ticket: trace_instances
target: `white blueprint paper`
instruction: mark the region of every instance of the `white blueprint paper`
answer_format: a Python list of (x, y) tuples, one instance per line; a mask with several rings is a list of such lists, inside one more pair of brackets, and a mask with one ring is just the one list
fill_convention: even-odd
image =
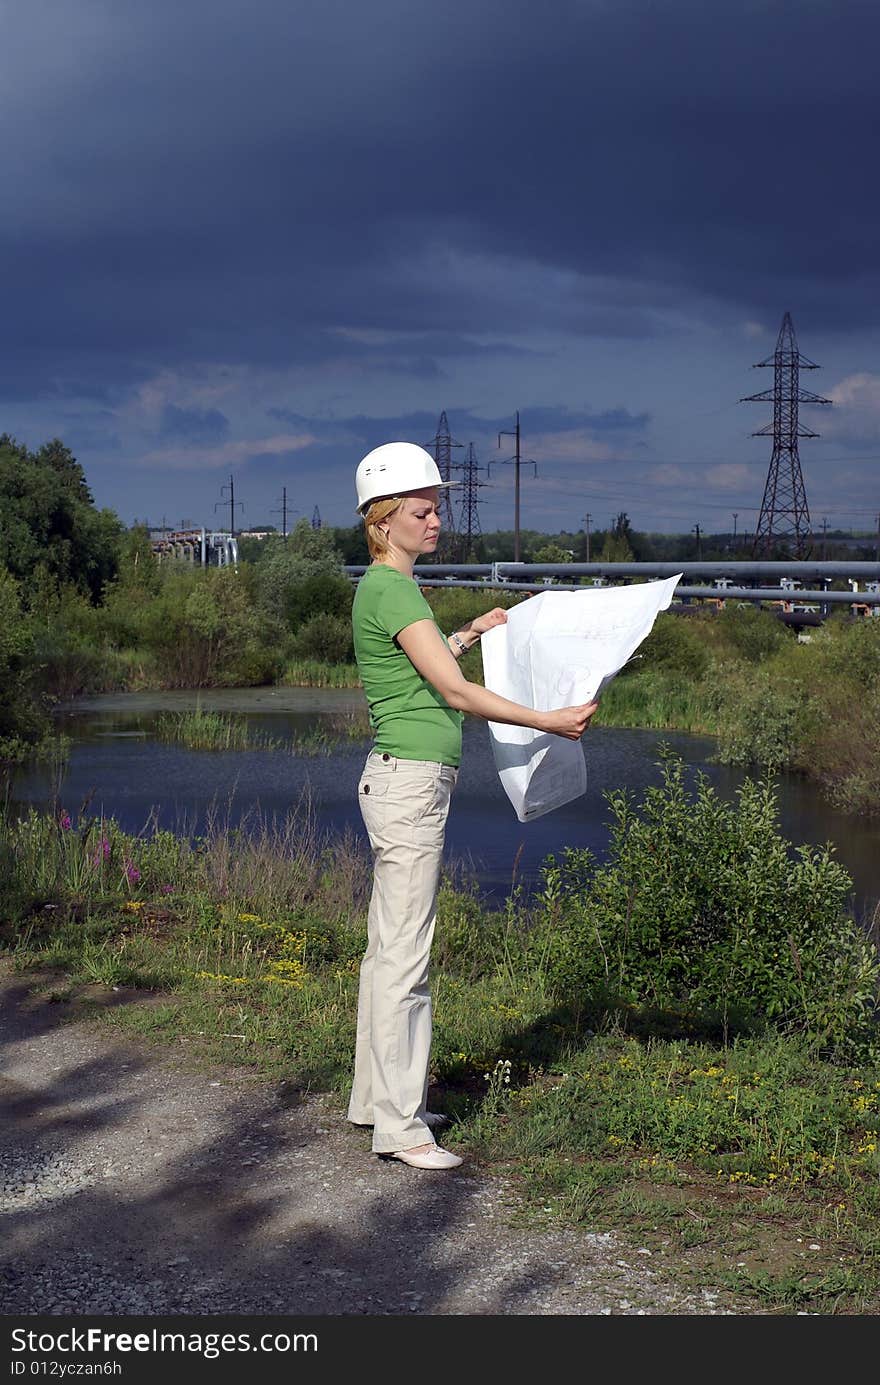
[[(657, 614), (670, 606), (680, 575), (638, 585), (540, 593), (509, 611), (507, 622), (484, 633), (481, 643), (485, 686), (501, 696), (544, 712), (595, 700), (652, 629)], [(490, 739), (500, 780), (521, 822), (530, 821), (584, 794), (588, 780), (582, 743), (527, 728), (489, 722)]]

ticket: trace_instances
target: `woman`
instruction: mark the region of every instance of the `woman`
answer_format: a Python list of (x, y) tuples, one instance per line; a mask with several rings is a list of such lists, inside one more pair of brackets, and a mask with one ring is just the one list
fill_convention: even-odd
[(499, 607), (467, 623), (445, 639), (412, 575), (417, 557), (435, 551), (440, 532), (439, 491), (445, 485), (430, 454), (414, 444), (392, 442), (370, 452), (357, 467), (358, 510), (363, 514), (372, 563), (357, 586), (352, 612), (355, 653), (376, 739), (359, 784), (359, 800), (375, 863), (366, 948), (360, 971), (355, 1071), (347, 1118), (354, 1123), (373, 1126), (372, 1151), (422, 1169), (450, 1169), (463, 1160), (437, 1145), (431, 1131), (444, 1121), (426, 1110), (432, 1020), (428, 976), (446, 819), (460, 761), (462, 713), (579, 739), (596, 709), (595, 702), (546, 713), (511, 702), (464, 678), (457, 661), (485, 632), (508, 618)]

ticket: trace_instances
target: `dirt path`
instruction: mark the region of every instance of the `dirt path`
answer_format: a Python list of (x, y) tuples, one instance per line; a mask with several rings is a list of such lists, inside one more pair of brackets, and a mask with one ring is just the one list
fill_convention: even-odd
[(672, 1283), (646, 1249), (615, 1235), (522, 1224), (513, 1190), (503, 1180), (468, 1172), (427, 1174), (370, 1155), (368, 1132), (353, 1129), (334, 1100), (296, 1094), (237, 1068), (205, 1070), (180, 1051), (131, 1042), (93, 1019), (71, 1018), (71, 1008), (32, 993), (32, 983), (0, 965), (0, 1314), (140, 1314), (441, 1315), (722, 1314), (755, 1312), (719, 1291), (691, 1292)]

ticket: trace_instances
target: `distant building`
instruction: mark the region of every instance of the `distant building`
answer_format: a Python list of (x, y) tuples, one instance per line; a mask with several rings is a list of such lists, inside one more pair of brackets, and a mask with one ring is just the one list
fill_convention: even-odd
[(203, 528), (192, 527), (178, 530), (164, 529), (150, 531), (151, 549), (159, 560), (174, 559), (204, 566), (222, 566), (238, 565), (238, 540), (228, 531), (207, 530)]

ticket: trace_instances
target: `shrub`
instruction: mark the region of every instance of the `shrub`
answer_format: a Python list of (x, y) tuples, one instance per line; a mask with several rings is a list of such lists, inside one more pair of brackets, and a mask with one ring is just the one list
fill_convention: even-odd
[(833, 803), (844, 811), (860, 814), (880, 813), (880, 681), (861, 691), (848, 678), (838, 675), (824, 681), (821, 698), (814, 693), (811, 704), (813, 717), (800, 754), (801, 766), (823, 785)]
[(353, 645), (350, 619), (332, 615), (315, 615), (303, 624), (293, 642), (293, 655), (298, 659), (322, 661), (329, 664), (347, 664), (353, 662)]
[(818, 662), (826, 676), (841, 675), (861, 688), (874, 690), (880, 681), (880, 619), (870, 618), (854, 619), (839, 616), (829, 619), (813, 638), (813, 646)]
[(335, 548), (331, 531), (325, 528), (313, 529), (306, 520), (300, 520), (285, 541), (279, 536), (267, 538), (262, 559), (253, 569), (259, 601), (263, 609), (279, 620), (289, 620), (288, 607), (297, 586), (314, 577), (341, 577), (342, 558)]
[(771, 677), (769, 670), (757, 668), (740, 674), (727, 664), (718, 667), (712, 698), (717, 712), (719, 727), (719, 741), (717, 757), (721, 762), (736, 765), (758, 765), (772, 770), (796, 763), (801, 742), (810, 718), (810, 699), (802, 683), (796, 680), (780, 684)]
[(254, 609), (246, 579), (233, 568), (194, 568), (184, 564), (169, 563), (162, 577), (162, 585), (156, 597), (140, 606), (136, 614), (140, 632), (139, 645), (155, 655), (161, 681), (165, 687), (192, 687), (252, 684), (266, 681), (281, 668), (279, 628), (262, 610)]
[(354, 589), (350, 581), (341, 573), (316, 573), (291, 585), (286, 592), (285, 617), (291, 631), (295, 632), (315, 616), (331, 616), (344, 621), (350, 621)]
[(0, 608), (2, 615), (0, 622), (0, 764), (20, 761), (49, 731), (49, 723), (42, 705), (33, 689), (34, 643), (30, 625), (21, 608), (19, 585), (4, 567), (0, 566)]
[(791, 637), (787, 629), (774, 614), (751, 605), (743, 607), (727, 605), (716, 617), (719, 640), (736, 654), (752, 663), (758, 663), (778, 652)]
[(564, 999), (602, 994), (618, 1002), (720, 1017), (726, 1029), (770, 1025), (782, 1032), (804, 1034), (818, 1049), (843, 1056), (869, 1055), (878, 1051), (876, 1012), (880, 963), (875, 947), (844, 907), (853, 885), (846, 871), (824, 850), (792, 846), (779, 834), (776, 795), (769, 784), (746, 781), (735, 804), (724, 804), (704, 776), (698, 776), (693, 795), (685, 788), (683, 763), (671, 758), (665, 762), (662, 786), (648, 790), (639, 815), (623, 791), (607, 796), (614, 816), (608, 860), (600, 869), (587, 868), (576, 850), (545, 864), (544, 912), (537, 945), (548, 947), (551, 974)]
[(650, 633), (639, 651), (640, 659), (623, 670), (623, 675), (632, 670), (648, 667), (659, 668), (671, 673), (679, 673), (691, 679), (699, 679), (705, 672), (709, 663), (709, 655), (706, 644), (705, 623), (701, 618), (691, 619), (668, 613), (660, 613)]

